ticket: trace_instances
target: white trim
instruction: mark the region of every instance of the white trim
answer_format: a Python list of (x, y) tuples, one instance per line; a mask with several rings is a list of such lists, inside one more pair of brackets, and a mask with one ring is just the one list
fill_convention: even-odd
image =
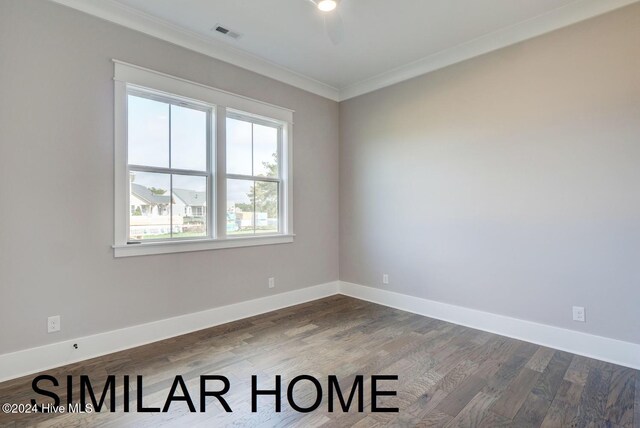
[[(0, 355), (0, 382), (100, 356), (227, 323), (337, 294), (338, 290), (338, 282), (331, 282), (319, 285), (243, 302), (185, 315), (111, 331), (11, 353)], [(73, 344), (78, 344), (78, 349), (74, 349)]]
[[(175, 253), (287, 243), (293, 242), (294, 236), (292, 225), (291, 163), (293, 110), (234, 94), (184, 79), (114, 59), (115, 121), (115, 175), (114, 192), (115, 198), (114, 257), (121, 257)], [(212, 141), (213, 136), (212, 129), (208, 130), (207, 152), (211, 158), (208, 162), (207, 180), (211, 188), (215, 210), (210, 210), (207, 217), (209, 237), (201, 239), (187, 239), (156, 242), (148, 241), (129, 243), (129, 167), (127, 157), (127, 90), (138, 88), (143, 91), (170, 98), (183, 98), (190, 103), (201, 104), (210, 114), (214, 114), (216, 138)], [(267, 120), (282, 129), (279, 142), (279, 152), (282, 157), (281, 168), (287, 168), (281, 174), (279, 218), (282, 227), (277, 234), (226, 237), (226, 186), (226, 112), (231, 110), (256, 119)], [(282, 138), (287, 140), (283, 148)]]
[[(636, 344), (480, 311), (341, 281), (336, 281), (319, 285), (162, 320), (121, 329), (0, 355), (0, 382), (143, 345), (295, 305), (339, 294), (371, 302), (481, 330), (633, 368), (640, 369), (640, 344)], [(73, 344), (78, 344), (78, 349), (74, 349)]]
[(296, 72), (262, 58), (240, 50), (213, 38), (206, 37), (112, 0), (49, 0), (51, 1), (66, 6), (154, 37), (242, 68), (335, 101), (339, 99), (339, 90), (332, 86)]
[[(227, 111), (225, 106), (218, 106), (216, 120), (216, 144), (213, 146), (216, 153), (216, 168), (215, 172), (216, 190), (216, 197), (213, 201), (227, 201), (227, 192), (226, 169), (227, 158), (226, 151), (226, 132)], [(216, 219), (227, 219), (227, 203), (214, 203)], [(226, 221), (216, 221), (216, 239), (226, 239), (227, 235), (226, 228)], [(218, 144), (218, 142), (225, 142), (225, 144)]]
[(131, 244), (113, 245), (115, 258), (125, 257), (177, 253), (213, 250), (229, 248), (251, 247), (256, 246), (280, 244), (293, 243), (295, 235), (267, 235), (261, 236), (236, 237), (223, 239), (179, 240), (156, 242), (142, 242), (138, 244)]
[(288, 69), (264, 59), (232, 47), (214, 38), (208, 38), (111, 0), (49, 0), (115, 23), (226, 62), (335, 101), (342, 101), (392, 85), (501, 48), (509, 46), (640, 1), (636, 0), (578, 0), (544, 14), (423, 58), (380, 74), (343, 87), (337, 88)]
[(283, 185), (284, 193), (281, 197), (281, 204), (284, 208), (283, 226), (288, 233), (293, 233), (294, 229), (293, 216), (293, 146), (293, 123), (291, 122), (284, 126), (282, 131), (283, 147), (282, 146), (283, 155), (281, 167), (285, 165), (287, 166), (283, 172)]
[(640, 370), (640, 344), (632, 343), (542, 324), (425, 299), (347, 282), (339, 281), (340, 294), (421, 315), (442, 320), (476, 329), (533, 343)]
[(129, 222), (130, 196), (128, 191), (123, 190), (128, 188), (129, 184), (128, 157), (127, 145), (128, 121), (128, 113), (127, 92), (126, 83), (116, 81), (114, 84), (114, 206), (114, 243), (122, 243), (126, 242), (126, 237), (122, 234), (129, 230)]
[(411, 63), (401, 66), (378, 75), (341, 88), (339, 102), (361, 95), (455, 64), (541, 35), (611, 11), (634, 3), (639, 0), (578, 0), (567, 5), (538, 16), (453, 47), (433, 54)]
[(256, 115), (289, 123), (293, 122), (293, 116), (294, 110), (284, 107), (278, 106), (240, 95), (235, 94), (196, 82), (114, 59), (114, 81), (121, 82), (165, 93), (169, 95), (178, 96), (214, 105), (221, 105), (229, 108)]

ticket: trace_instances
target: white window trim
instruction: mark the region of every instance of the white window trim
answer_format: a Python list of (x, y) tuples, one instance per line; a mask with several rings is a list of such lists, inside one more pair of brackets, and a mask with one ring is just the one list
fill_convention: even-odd
[[(185, 252), (289, 243), (293, 242), (293, 206), (291, 198), (293, 193), (292, 174), (292, 142), (293, 110), (280, 107), (223, 91), (204, 85), (113, 59), (115, 66), (115, 109), (114, 113), (115, 127), (115, 162), (114, 245), (114, 257), (122, 257)], [(156, 241), (128, 243), (128, 222), (130, 206), (128, 206), (129, 184), (127, 140), (127, 96), (128, 86), (135, 86), (177, 97), (181, 97), (202, 102), (214, 107), (215, 134), (212, 157), (212, 164), (214, 183), (210, 192), (215, 211), (208, 215), (211, 220), (210, 228), (215, 228), (215, 239), (203, 238), (188, 240)], [(281, 147), (282, 183), (281, 206), (281, 232), (277, 234), (235, 237), (226, 235), (225, 222), (215, 220), (221, 218), (226, 219), (226, 204), (217, 202), (226, 200), (226, 108), (251, 116), (281, 122), (283, 135)]]

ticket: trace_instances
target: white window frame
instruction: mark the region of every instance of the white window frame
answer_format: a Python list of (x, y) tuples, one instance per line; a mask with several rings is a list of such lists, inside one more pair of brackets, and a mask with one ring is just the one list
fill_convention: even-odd
[[(283, 178), (283, 168), (280, 162), (278, 164), (278, 177), (267, 177), (255, 175), (248, 175), (225, 172), (225, 182), (228, 180), (235, 180), (269, 182), (278, 184), (278, 231), (283, 228), (283, 217), (280, 213), (286, 212), (286, 208), (281, 197), (285, 193)], [(278, 132), (277, 153), (277, 160), (281, 159), (283, 154), (283, 144), (284, 126), (279, 123), (271, 121), (267, 121), (261, 118), (243, 112), (227, 109), (226, 113), (226, 117), (247, 122), (253, 124), (268, 126), (276, 128)], [(270, 235), (267, 233), (261, 233), (257, 236), (265, 236)], [(256, 220), (254, 216), (254, 229)], [(269, 234), (274, 236), (274, 233)], [(253, 157), (251, 163), (253, 164)]]
[[(114, 118), (115, 122), (115, 153), (114, 256), (121, 257), (197, 251), (264, 245), (291, 243), (294, 239), (291, 197), (293, 193), (292, 172), (292, 142), (293, 110), (287, 109), (226, 92), (204, 85), (120, 61), (114, 60), (115, 100)], [(207, 237), (129, 242), (130, 198), (129, 182), (127, 104), (128, 95), (130, 90), (157, 94), (161, 98), (180, 101), (211, 110), (207, 149), (208, 157), (208, 196), (210, 203), (207, 207)], [(226, 225), (226, 188), (227, 184), (226, 159), (226, 129), (227, 109), (231, 112), (275, 124), (280, 127), (279, 156), (279, 232), (275, 234), (261, 234), (246, 236), (227, 236)]]

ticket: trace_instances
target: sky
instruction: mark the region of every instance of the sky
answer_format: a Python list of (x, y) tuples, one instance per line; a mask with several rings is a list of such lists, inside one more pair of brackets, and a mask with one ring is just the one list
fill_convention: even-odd
[[(129, 95), (128, 113), (129, 117), (129, 164), (146, 166), (185, 169), (206, 172), (207, 146), (207, 114), (202, 111), (135, 96)], [(276, 128), (227, 118), (227, 172), (231, 174), (252, 175), (266, 175), (267, 171), (262, 162), (273, 162), (273, 155), (278, 151), (278, 132)], [(170, 185), (170, 174), (135, 172), (134, 183), (169, 191)], [(227, 180), (227, 198), (229, 202), (250, 202), (247, 196), (254, 181), (234, 180)], [(206, 191), (206, 179), (202, 177), (173, 175), (173, 187), (202, 192)]]

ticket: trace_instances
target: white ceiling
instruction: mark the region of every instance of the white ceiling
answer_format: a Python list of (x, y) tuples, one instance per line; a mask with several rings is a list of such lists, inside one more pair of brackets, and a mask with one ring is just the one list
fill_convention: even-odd
[[(325, 30), (325, 13), (321, 12), (308, 0), (53, 0), (85, 11), (208, 54), (333, 99), (346, 99), (555, 29), (637, 1), (633, 0), (341, 0), (336, 11), (342, 22), (342, 42), (333, 44)], [(241, 39), (233, 40), (211, 30), (217, 23), (242, 34)]]

